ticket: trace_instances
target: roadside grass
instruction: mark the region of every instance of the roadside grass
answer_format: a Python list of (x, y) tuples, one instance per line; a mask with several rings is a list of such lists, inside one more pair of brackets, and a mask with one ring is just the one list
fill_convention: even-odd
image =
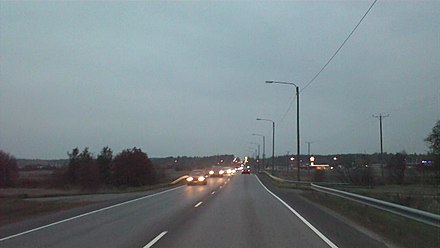
[(440, 228), (435, 227), (383, 211), (338, 197), (310, 190), (305, 190), (302, 195), (308, 199), (334, 211), (346, 217), (386, 239), (402, 247), (418, 247), (435, 248), (440, 247)]
[(35, 217), (50, 213), (82, 206), (92, 204), (95, 202), (73, 202), (51, 201), (46, 202), (30, 201), (20, 198), (0, 198), (0, 226), (1, 226), (17, 222), (31, 217)]
[(348, 188), (342, 190), (362, 195), (402, 205), (409, 207), (418, 209), (436, 214), (440, 214), (440, 189), (438, 185), (386, 185), (382, 186), (376, 186), (372, 189), (356, 188)]
[(280, 182), (273, 180), (269, 177), (267, 177), (272, 183), (273, 184), (280, 188), (293, 189), (309, 189), (309, 185), (307, 184), (298, 184), (290, 183)]
[[(140, 186), (141, 187), (132, 187), (122, 186), (118, 187), (109, 185), (104, 185), (98, 189), (94, 190), (90, 190), (84, 189), (78, 186), (66, 185), (66, 188), (53, 187), (48, 183), (52, 174), (50, 171), (28, 171), (20, 172), (20, 181), (17, 187), (5, 188), (0, 188), (0, 199), (5, 198), (35, 198), (50, 197), (71, 196), (95, 194), (113, 194), (121, 193), (119, 194), (147, 191), (171, 186), (169, 184), (169, 183), (179, 177), (189, 173), (186, 171), (167, 170), (156, 184)], [(176, 184), (179, 185), (183, 182)]]

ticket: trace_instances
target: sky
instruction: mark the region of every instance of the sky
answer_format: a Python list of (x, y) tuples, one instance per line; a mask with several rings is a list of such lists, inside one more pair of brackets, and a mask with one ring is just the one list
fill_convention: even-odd
[(379, 122), (373, 115), (390, 115), (383, 119), (383, 138), (384, 152), (426, 153), (429, 147), (424, 141), (440, 116), (440, 1), (378, 1), (345, 45), (325, 69), (309, 86), (305, 87), (335, 52), (362, 17), (373, 1), (119, 1), (0, 1), (0, 149), (20, 158), (57, 159), (67, 158), (67, 153), (76, 147), (89, 149), (96, 155), (106, 145), (116, 153), (128, 148), (139, 147), (151, 157), (184, 156), (204, 156), (220, 154), (253, 155), (258, 143), (262, 144), (262, 138), (251, 133), (266, 135), (266, 156), (272, 155), (272, 123), (257, 118), (272, 119), (275, 123), (275, 154), (296, 153), (296, 109), (295, 88), (289, 85), (265, 84), (266, 80), (293, 82), (300, 87), (300, 124), (301, 154), (307, 154), (307, 141), (313, 154), (374, 153), (380, 151)]

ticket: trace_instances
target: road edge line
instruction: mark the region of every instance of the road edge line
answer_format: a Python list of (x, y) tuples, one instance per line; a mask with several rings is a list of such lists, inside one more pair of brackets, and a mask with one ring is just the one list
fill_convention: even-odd
[(289, 205), (285, 202), (279, 197), (272, 192), (261, 182), (259, 178), (255, 175), (256, 178), (262, 187), (269, 193), (278, 200), (286, 207), (296, 216), (305, 224), (316, 234), (326, 243), (331, 247), (334, 248), (339, 248), (334, 243), (323, 234), (309, 222), (303, 217), (295, 210)]

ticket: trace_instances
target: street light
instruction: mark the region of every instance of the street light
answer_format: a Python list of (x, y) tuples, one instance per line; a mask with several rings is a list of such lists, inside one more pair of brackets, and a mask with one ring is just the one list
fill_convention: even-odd
[(273, 84), (280, 84), (291, 85), (295, 86), (296, 90), (297, 106), (297, 180), (300, 181), (300, 140), (300, 136), (299, 117), (299, 88), (296, 84), (289, 82), (284, 82), (270, 81), (266, 81), (266, 83)]
[(310, 159), (311, 164), (309, 165), (314, 166), (315, 158), (314, 156), (311, 156)]
[(258, 149), (258, 151), (257, 155), (259, 158), (260, 154), (260, 144), (255, 142), (250, 142), (250, 144), (252, 144), (257, 145)]
[(255, 154), (255, 158), (256, 157), (258, 153), (256, 148), (252, 147), (248, 147), (248, 151), (252, 151), (252, 156), (251, 156), (252, 158)]
[(257, 145), (258, 149), (257, 155), (256, 158), (256, 163), (257, 171), (259, 171), (259, 170), (258, 166), (259, 167), (260, 151), (260, 144), (255, 142), (250, 142), (250, 144)]
[(263, 137), (263, 164), (262, 162), (264, 168), (265, 164), (265, 135), (260, 134), (256, 133), (252, 133), (253, 136), (259, 136)]
[(273, 134), (272, 141), (273, 141), (272, 148), (272, 174), (274, 174), (274, 167), (275, 159), (274, 155), (275, 145), (275, 122), (273, 120), (267, 119), (258, 118), (255, 120), (266, 121), (272, 122), (272, 130), (273, 128), (272, 133)]

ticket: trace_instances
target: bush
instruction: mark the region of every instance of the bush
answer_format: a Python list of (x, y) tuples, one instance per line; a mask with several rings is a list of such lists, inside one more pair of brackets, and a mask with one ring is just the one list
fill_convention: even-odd
[(146, 153), (142, 152), (142, 150), (135, 147), (134, 148), (125, 150), (123, 151), (114, 158), (114, 176), (113, 181), (115, 185), (119, 186), (123, 185), (130, 186), (139, 186), (153, 184), (156, 182), (156, 173), (153, 166), (151, 161), (148, 157)]
[(325, 181), (326, 176), (325, 171), (326, 170), (314, 170), (312, 173), (312, 181), (315, 182), (321, 182)]
[(19, 176), (17, 163), (15, 157), (1, 150), (0, 151), (0, 187), (9, 187), (14, 186)]

